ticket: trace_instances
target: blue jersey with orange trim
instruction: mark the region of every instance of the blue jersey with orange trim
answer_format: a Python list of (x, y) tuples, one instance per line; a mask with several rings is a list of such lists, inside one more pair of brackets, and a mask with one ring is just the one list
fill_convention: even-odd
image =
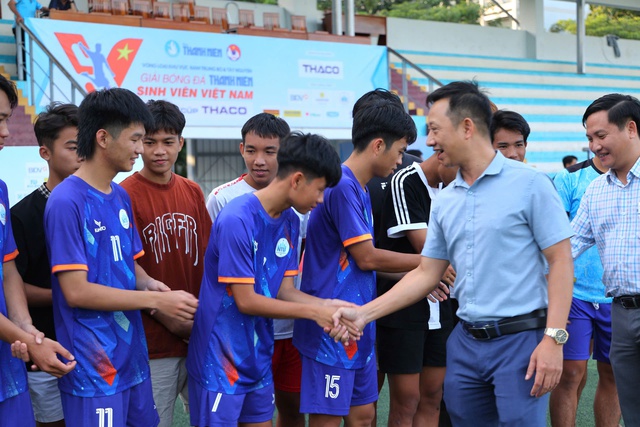
[(197, 381), (202, 387), (210, 391), (228, 394), (244, 394), (265, 387), (272, 382), (271, 366), (274, 340), (273, 319), (243, 314), (239, 311), (229, 286), (233, 284), (245, 284), (253, 287), (256, 293), (271, 298), (276, 298), (284, 277), (295, 277), (298, 273), (297, 250), (294, 246), (298, 243), (299, 219), (292, 209), (287, 209), (277, 218), (273, 218), (265, 211), (257, 197), (252, 192), (231, 200), (220, 213), (214, 224), (205, 256), (204, 274), (187, 357), (187, 367), (191, 380)]
[(136, 290), (136, 281), (134, 260), (143, 254), (142, 245), (133, 219), (129, 195), (118, 185), (112, 182), (110, 194), (104, 194), (76, 176), (70, 176), (54, 189), (47, 203), (45, 211), (45, 231), (49, 256), (53, 273), (52, 284), (54, 316), (57, 338), (62, 345), (71, 351), (77, 361), (77, 367), (59, 380), (59, 387), (63, 392), (82, 397), (96, 397), (107, 396), (122, 392), (146, 380), (149, 376), (148, 353), (140, 311), (101, 311), (70, 307), (62, 293), (56, 273), (81, 270), (87, 271), (88, 282), (125, 290)]
[[(349, 251), (349, 246), (360, 242), (373, 239), (373, 224), (370, 195), (362, 188), (350, 169), (342, 164), (342, 178), (336, 186), (325, 190), (324, 202), (312, 211), (308, 227), (301, 287), (303, 292), (322, 298), (334, 298), (362, 305), (371, 301), (376, 295), (375, 272), (360, 270)], [(325, 364), (350, 369), (361, 369), (373, 356), (375, 337), (374, 321), (367, 325), (360, 340), (347, 346), (337, 343), (314, 322), (298, 318), (295, 323), (293, 343), (303, 355)]]
[[(4, 341), (0, 340), (0, 402), (13, 397), (27, 390), (27, 378), (25, 364), (19, 359), (12, 357), (10, 344)], [(3, 264), (13, 260), (17, 257), (18, 251), (13, 236), (11, 222), (10, 208), (6, 184), (0, 179), (0, 252)], [(8, 315), (4, 290), (4, 283), (3, 268), (0, 268), (0, 311), (3, 316), (7, 317)]]

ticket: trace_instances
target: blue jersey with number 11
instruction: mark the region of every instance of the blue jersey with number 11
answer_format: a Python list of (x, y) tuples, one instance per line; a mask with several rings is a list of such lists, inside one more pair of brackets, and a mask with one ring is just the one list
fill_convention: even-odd
[(130, 197), (119, 185), (112, 183), (110, 194), (102, 193), (76, 176), (70, 176), (54, 189), (47, 203), (45, 211), (45, 230), (53, 274), (52, 282), (54, 317), (58, 341), (75, 355), (77, 367), (59, 380), (59, 387), (63, 392), (82, 397), (94, 397), (107, 396), (122, 392), (146, 380), (149, 376), (148, 355), (146, 341), (139, 310), (125, 311), (101, 311), (70, 307), (61, 290), (56, 274), (68, 271), (86, 271), (88, 282), (125, 290), (136, 290), (135, 259), (143, 255), (142, 245), (132, 217)]

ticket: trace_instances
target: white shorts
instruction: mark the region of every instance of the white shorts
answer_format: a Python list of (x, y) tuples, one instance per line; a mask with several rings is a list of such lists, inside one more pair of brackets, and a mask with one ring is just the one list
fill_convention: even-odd
[(182, 357), (170, 357), (150, 360), (150, 366), (153, 395), (154, 399), (160, 419), (160, 423), (158, 427), (171, 427), (173, 420), (173, 415), (176, 398), (180, 396), (184, 406), (185, 413), (189, 413), (188, 399), (187, 372), (185, 365), (186, 358)]
[(35, 372), (28, 372), (28, 378), (29, 392), (31, 397), (34, 415), (37, 422), (42, 423), (50, 423), (62, 420), (64, 418), (57, 378), (47, 373), (40, 371)]

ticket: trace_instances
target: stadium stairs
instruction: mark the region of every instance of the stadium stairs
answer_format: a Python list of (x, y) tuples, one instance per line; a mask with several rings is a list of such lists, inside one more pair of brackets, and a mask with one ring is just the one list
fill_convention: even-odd
[[(640, 67), (587, 63), (585, 75), (576, 74), (576, 62), (537, 60), (399, 50), (401, 54), (444, 84), (454, 81), (476, 79), (499, 108), (518, 112), (524, 116), (531, 128), (531, 134), (528, 139), (527, 162), (545, 172), (556, 172), (561, 169), (562, 156), (573, 154), (581, 160), (587, 159), (587, 142), (581, 120), (586, 107), (595, 99), (607, 93), (618, 92), (640, 97)], [(409, 84), (410, 88), (416, 87), (426, 95), (427, 80), (412, 74), (409, 69), (409, 75), (415, 84)], [(420, 109), (425, 105), (421, 98), (416, 103)], [(410, 89), (410, 100), (413, 94), (417, 95), (415, 89)], [(394, 63), (392, 67), (401, 68), (401, 63)]]
[(0, 74), (9, 79), (14, 80), (18, 89), (18, 105), (14, 110), (9, 122), (9, 126), (10, 136), (6, 142), (6, 146), (37, 146), (37, 142), (33, 128), (33, 122), (35, 119), (35, 108), (28, 103), (28, 99), (24, 94), (26, 89), (25, 82), (17, 81), (16, 60), (16, 45), (12, 30), (13, 21), (1, 19), (0, 22)]

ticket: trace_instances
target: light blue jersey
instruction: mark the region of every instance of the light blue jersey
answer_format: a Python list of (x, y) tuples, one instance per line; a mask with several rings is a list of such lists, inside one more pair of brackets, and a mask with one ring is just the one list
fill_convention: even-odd
[[(602, 282), (603, 268), (597, 248), (593, 246), (574, 260), (574, 288), (573, 293), (574, 297), (583, 301), (594, 303), (612, 303), (612, 298), (605, 297), (605, 288)], [(574, 218), (579, 208), (581, 199), (590, 183), (602, 174), (595, 167), (591, 159), (574, 165), (557, 174), (554, 179), (554, 183), (570, 220)]]

